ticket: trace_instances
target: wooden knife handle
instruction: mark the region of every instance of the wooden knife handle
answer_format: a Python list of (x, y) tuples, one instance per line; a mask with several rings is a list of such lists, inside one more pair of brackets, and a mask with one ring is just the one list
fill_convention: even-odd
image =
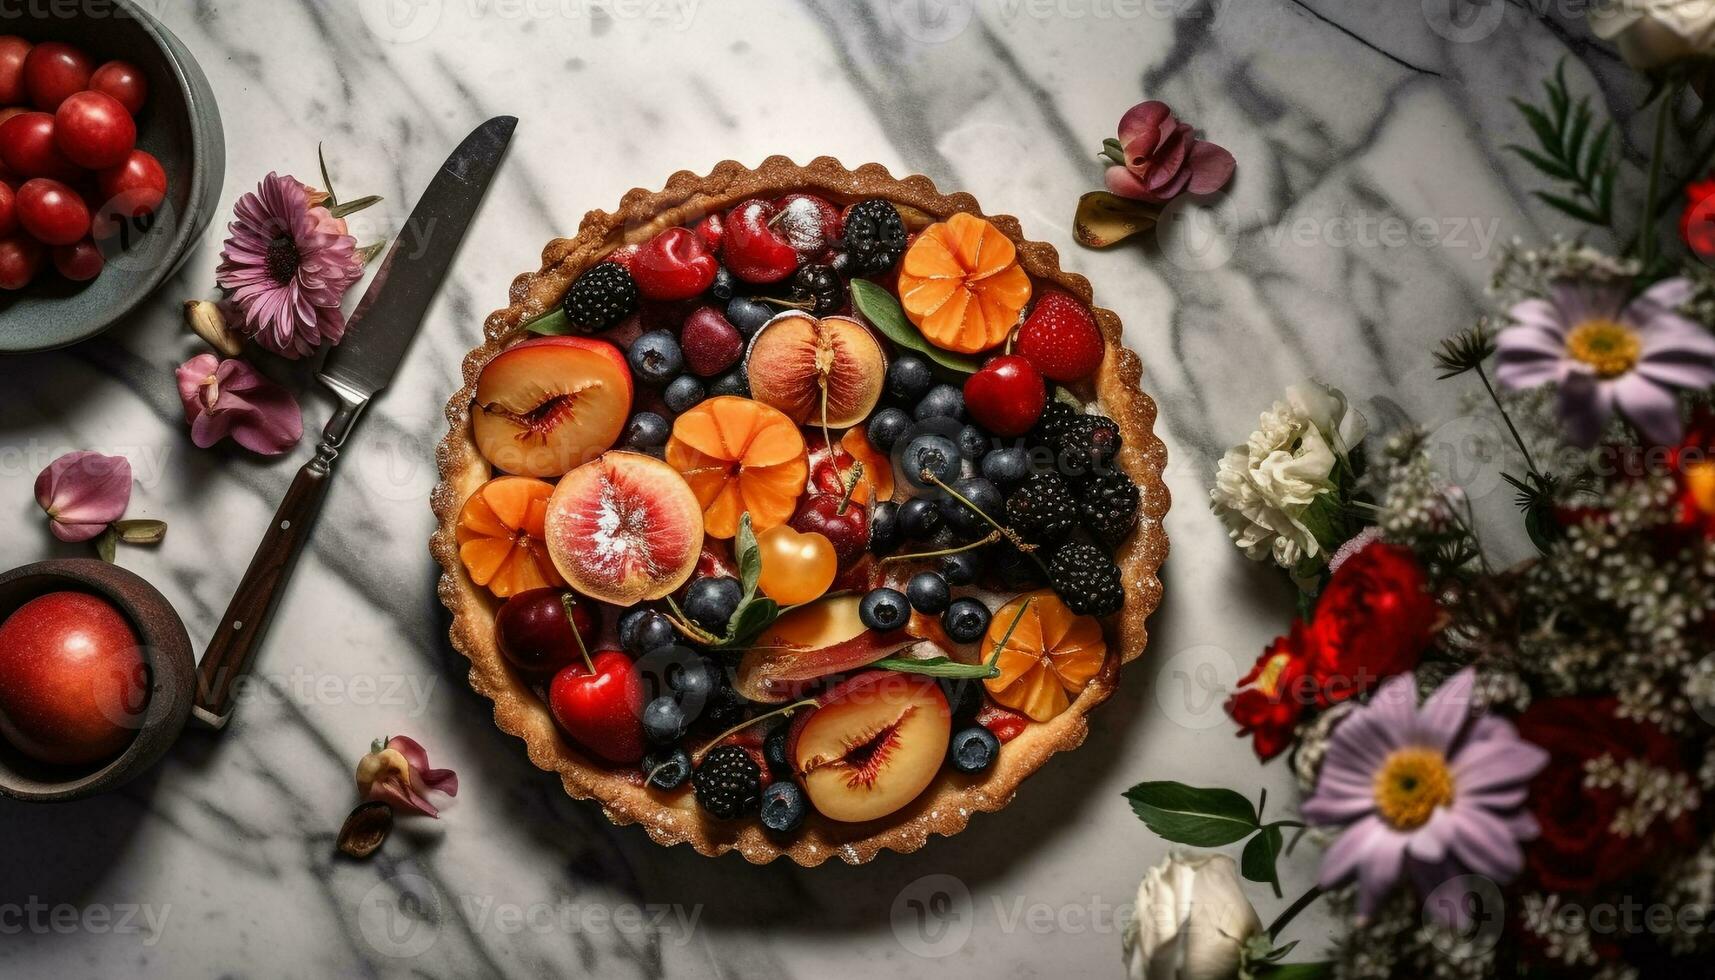
[(193, 712), (198, 721), (211, 728), (222, 729), (230, 718), (237, 697), (239, 682), (249, 671), (328, 491), (334, 461), (362, 405), (345, 403), (330, 421), (316, 455), (299, 470), (277, 511), (201, 659)]

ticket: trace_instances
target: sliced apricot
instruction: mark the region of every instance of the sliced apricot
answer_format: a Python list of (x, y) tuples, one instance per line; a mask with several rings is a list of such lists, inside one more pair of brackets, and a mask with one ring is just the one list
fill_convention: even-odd
[(982, 645), (982, 655), (986, 661), (1006, 638), (996, 663), (1000, 675), (983, 681), (993, 701), (1022, 712), (1036, 722), (1046, 721), (1062, 713), (1102, 667), (1107, 651), (1100, 624), (1094, 617), (1074, 614), (1051, 590), (1040, 590), (1015, 598), (995, 613)]
[(504, 476), (486, 482), (466, 501), (459, 515), (456, 532), (460, 558), (472, 580), (501, 599), (531, 589), (565, 585), (550, 557), (543, 538), (548, 499), (555, 488), (548, 482), (528, 477)]
[(905, 313), (931, 343), (950, 351), (973, 354), (999, 346), (1013, 329), (1032, 294), (1031, 281), (1017, 261), (1016, 246), (988, 220), (966, 213), (957, 213), (947, 221), (928, 226), (906, 252), (898, 277), (898, 294)]
[(677, 418), (665, 450), (666, 461), (683, 476), (704, 509), (705, 532), (713, 538), (734, 538), (742, 515), (748, 512), (757, 533), (785, 522), (793, 514), (798, 497), (804, 492), (808, 470), (805, 442), (796, 425), (783, 412), (751, 399), (734, 396), (720, 396), (704, 401)]

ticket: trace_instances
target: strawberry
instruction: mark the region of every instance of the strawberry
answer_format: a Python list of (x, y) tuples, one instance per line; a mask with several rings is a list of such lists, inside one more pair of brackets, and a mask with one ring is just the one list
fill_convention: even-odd
[(1075, 382), (1089, 377), (1098, 369), (1104, 354), (1104, 342), (1091, 310), (1063, 292), (1047, 292), (1041, 296), (1019, 330), (1015, 350), (1025, 358), (1045, 377), (1058, 382)]

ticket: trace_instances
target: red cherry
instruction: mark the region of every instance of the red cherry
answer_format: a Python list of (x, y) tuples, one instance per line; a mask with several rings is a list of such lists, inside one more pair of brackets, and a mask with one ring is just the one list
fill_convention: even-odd
[(34, 178), (20, 187), (16, 196), (16, 209), (19, 222), (28, 234), (47, 245), (69, 245), (89, 235), (91, 225), (90, 212), (81, 196), (65, 183), (45, 178)]
[(25, 102), (28, 96), (23, 76), (23, 65), (32, 47), (31, 43), (17, 35), (0, 36), (0, 105), (15, 106)]
[(105, 63), (95, 70), (89, 81), (89, 89), (109, 95), (119, 101), (131, 115), (135, 116), (147, 102), (148, 84), (145, 76), (136, 65), (120, 60), (113, 60)]
[(843, 213), (826, 199), (811, 194), (795, 193), (782, 197), (776, 203), (778, 218), (772, 223), (807, 261), (816, 259), (843, 237)]
[(593, 645), (597, 638), (597, 622), (592, 602), (580, 601), (571, 593), (554, 588), (540, 588), (514, 594), (500, 608), (496, 616), (496, 636), (502, 655), (522, 672), (533, 677), (547, 677), (581, 659), (579, 636), (586, 645)]
[(43, 111), (54, 112), (68, 96), (87, 89), (94, 67), (89, 57), (76, 47), (60, 42), (49, 41), (35, 45), (26, 56), (22, 70), (25, 86), (34, 105)]
[(19, 234), (0, 239), (0, 290), (17, 290), (25, 287), (36, 277), (42, 265), (44, 250), (40, 243), (24, 235)]
[(726, 237), (722, 247), (722, 256), (728, 269), (738, 278), (752, 283), (763, 284), (777, 282), (792, 274), (797, 268), (799, 256), (789, 240), (772, 223), (778, 212), (774, 205), (766, 201), (753, 199), (740, 203), (729, 212), (725, 221)]
[(832, 543), (840, 569), (848, 568), (867, 553), (870, 535), (869, 513), (863, 505), (846, 499), (842, 494), (819, 493), (808, 495), (802, 499), (789, 523), (792, 528), (800, 532), (814, 532), (822, 534)]
[(725, 235), (725, 225), (722, 215), (718, 212), (705, 216), (695, 227), (695, 232), (711, 253), (719, 254)]
[(632, 263), (641, 249), (641, 243), (629, 243), (618, 247), (604, 257), (603, 261), (613, 262), (631, 272)]
[(91, 239), (85, 238), (72, 244), (56, 246), (51, 250), (52, 262), (62, 277), (74, 282), (83, 282), (95, 279), (105, 266), (105, 257)]
[(163, 202), (167, 189), (167, 179), (163, 168), (154, 156), (140, 149), (133, 149), (121, 165), (97, 172), (97, 182), (103, 201), (101, 212), (133, 218), (143, 217), (153, 212)]
[(55, 114), (55, 141), (62, 153), (76, 165), (89, 169), (98, 170), (122, 165), (134, 147), (137, 134), (136, 124), (123, 104), (110, 95), (93, 91), (74, 93), (62, 102)]
[(17, 225), (15, 203), (15, 193), (9, 184), (0, 181), (0, 238), (9, 236), (16, 231)]
[(738, 330), (729, 322), (721, 311), (712, 306), (699, 306), (685, 318), (680, 334), (680, 340), (687, 368), (699, 377), (715, 377), (737, 363), (743, 353), (744, 341)]
[(1092, 312), (1077, 300), (1062, 292), (1046, 292), (1040, 297), (1019, 331), (1015, 349), (1049, 379), (1061, 382), (1074, 382), (1086, 379), (1098, 370), (1104, 354), (1104, 342)]
[(698, 296), (712, 284), (719, 264), (698, 236), (683, 227), (674, 227), (661, 232), (644, 244), (631, 262), (630, 269), (639, 291), (645, 298), (666, 301), (684, 300)]
[(1012, 354), (993, 358), (965, 382), (963, 392), (967, 411), (976, 422), (997, 436), (1007, 437), (1022, 435), (1037, 422), (1046, 404), (1046, 388), (1041, 375), (1029, 361), (1020, 355)]
[(633, 765), (642, 759), (645, 741), (641, 719), (644, 702), (644, 683), (631, 660), (620, 651), (605, 651), (595, 655), (590, 665), (580, 661), (564, 668), (554, 677), (549, 689), (549, 705), (555, 720), (574, 739), (593, 753), (614, 764)]
[(79, 169), (60, 152), (55, 139), (55, 117), (49, 113), (28, 111), (13, 115), (0, 124), (0, 162), (20, 178), (48, 177), (60, 180), (76, 179)]

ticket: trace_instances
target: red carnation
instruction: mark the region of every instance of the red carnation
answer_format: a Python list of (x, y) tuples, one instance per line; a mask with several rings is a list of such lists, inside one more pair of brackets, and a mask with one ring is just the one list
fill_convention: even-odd
[(1310, 626), (1295, 622), (1291, 635), (1276, 640), (1244, 678), (1226, 710), (1241, 727), (1240, 736), (1255, 735), (1255, 751), (1264, 762), (1284, 751), (1301, 716), (1313, 707), (1324, 708), (1366, 692), (1386, 678), (1415, 668), (1432, 635), (1439, 614), (1421, 566), (1408, 548), (1377, 542), (1369, 545), (1342, 563), (1323, 591)]
[(1697, 840), (1690, 813), (1664, 825), (1658, 821), (1641, 837), (1619, 836), (1612, 829), (1616, 815), (1629, 801), (1620, 787), (1592, 788), (1587, 783), (1586, 763), (1607, 756), (1617, 763), (1638, 759), (1657, 769), (1680, 772), (1684, 765), (1677, 743), (1655, 726), (1616, 717), (1616, 699), (1567, 697), (1537, 701), (1516, 720), (1520, 735), (1551, 753), (1551, 761), (1530, 784), (1528, 804), (1540, 827), (1540, 837), (1527, 848), (1527, 866), (1541, 886), (1551, 891), (1587, 894), (1636, 873), (1665, 849), (1689, 849)]

